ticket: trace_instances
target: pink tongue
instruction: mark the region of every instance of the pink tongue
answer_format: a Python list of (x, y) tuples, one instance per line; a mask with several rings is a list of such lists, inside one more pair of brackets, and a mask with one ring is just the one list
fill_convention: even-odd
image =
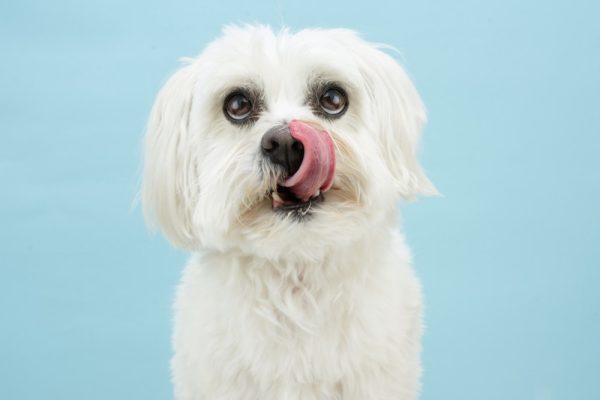
[(293, 138), (301, 142), (304, 148), (304, 154), (302, 162), (297, 172), (285, 181), (282, 186), (290, 188), (294, 195), (303, 201), (306, 201), (318, 191), (324, 192), (330, 189), (333, 182), (335, 170), (335, 154), (333, 141), (329, 133), (323, 130), (319, 131), (309, 124), (296, 120), (292, 120), (288, 125)]

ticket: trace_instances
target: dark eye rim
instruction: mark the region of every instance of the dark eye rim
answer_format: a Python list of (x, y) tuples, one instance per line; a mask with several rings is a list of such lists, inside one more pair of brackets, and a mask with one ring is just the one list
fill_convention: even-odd
[[(256, 103), (254, 97), (250, 92), (242, 88), (238, 88), (231, 91), (225, 98), (223, 102), (223, 108), (222, 106), (223, 113), (227, 120), (233, 124), (238, 125), (243, 125), (253, 121), (256, 119)], [(242, 118), (235, 118), (231, 116), (228, 110), (228, 105), (232, 98), (239, 95), (244, 97), (250, 102), (250, 109), (248, 113)]]
[[(350, 103), (346, 90), (336, 83), (328, 83), (320, 88), (316, 93), (315, 106), (315, 110), (322, 118), (327, 119), (337, 119), (343, 116), (346, 112), (348, 108)], [(334, 90), (338, 92), (342, 95), (345, 100), (344, 106), (339, 112), (335, 113), (331, 113), (325, 110), (321, 104), (321, 100), (324, 95), (330, 90)]]

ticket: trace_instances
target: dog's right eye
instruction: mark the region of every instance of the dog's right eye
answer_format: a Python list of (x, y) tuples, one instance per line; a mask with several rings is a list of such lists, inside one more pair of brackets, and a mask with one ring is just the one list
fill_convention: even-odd
[(242, 123), (248, 119), (252, 113), (253, 109), (253, 105), (250, 99), (244, 93), (240, 92), (233, 92), (226, 97), (224, 104), (224, 112), (226, 116), (231, 122), (236, 123)]

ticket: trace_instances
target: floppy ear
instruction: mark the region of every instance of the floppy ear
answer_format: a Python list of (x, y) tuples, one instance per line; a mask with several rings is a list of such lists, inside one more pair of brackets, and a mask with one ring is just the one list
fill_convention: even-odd
[(369, 98), (369, 106), (374, 117), (374, 121), (382, 156), (386, 162), (393, 178), (398, 194), (407, 199), (412, 199), (418, 195), (434, 195), (439, 193), (425, 175), (417, 159), (417, 149), (422, 129), (426, 122), (426, 112), (422, 102), (415, 88), (406, 73), (396, 61), (377, 47), (369, 44), (363, 44), (364, 53), (361, 58), (361, 70)]
[(145, 141), (144, 172), (142, 187), (142, 202), (146, 221), (152, 226), (159, 225), (165, 235), (175, 246), (187, 248), (191, 247), (195, 241), (195, 234), (191, 223), (194, 200), (197, 196), (197, 183), (194, 161), (189, 150), (190, 130), (190, 110), (192, 106), (194, 89), (196, 80), (192, 65), (187, 65), (173, 75), (158, 94), (149, 119)]

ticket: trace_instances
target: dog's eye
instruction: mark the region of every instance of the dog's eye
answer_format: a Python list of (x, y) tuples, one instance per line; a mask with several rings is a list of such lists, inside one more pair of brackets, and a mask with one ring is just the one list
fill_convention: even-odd
[(251, 114), (253, 110), (253, 105), (249, 98), (245, 94), (241, 92), (234, 92), (228, 95), (224, 103), (224, 111), (226, 115), (230, 120), (235, 123), (240, 123), (246, 120)]
[(332, 87), (325, 90), (319, 99), (319, 105), (322, 111), (328, 116), (334, 117), (341, 116), (346, 109), (348, 104), (347, 97), (345, 93), (341, 88), (336, 87)]

